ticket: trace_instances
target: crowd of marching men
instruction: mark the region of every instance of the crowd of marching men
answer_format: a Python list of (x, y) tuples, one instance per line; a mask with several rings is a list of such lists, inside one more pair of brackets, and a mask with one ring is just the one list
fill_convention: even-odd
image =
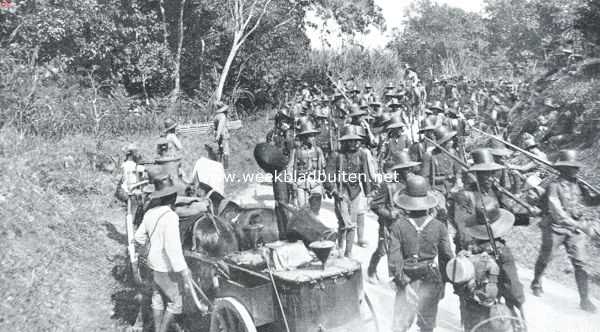
[[(582, 205), (600, 205), (600, 193), (577, 175), (581, 165), (574, 150), (562, 150), (552, 163), (536, 142), (550, 137), (542, 121), (509, 142), (513, 112), (532, 103), (525, 84), (509, 82), (486, 82), (457, 77), (443, 77), (425, 86), (411, 67), (406, 67), (404, 79), (379, 91), (366, 82), (360, 89), (355, 82), (330, 82), (329, 94), (300, 81), (293, 101), (276, 111), (273, 127), (265, 137), (285, 158), (285, 164), (272, 168), (274, 201), (308, 209), (318, 216), (324, 196), (333, 198), (338, 225), (338, 254), (351, 258), (353, 246), (367, 247), (365, 236), (365, 216), (368, 211), (376, 213), (379, 226), (377, 247), (367, 267), (368, 281), (376, 284), (385, 280), (377, 272), (378, 262), (387, 254), (388, 270), (397, 292), (392, 331), (407, 331), (416, 319), (421, 332), (434, 331), (438, 303), (444, 295), (445, 283), (451, 282), (460, 300), (461, 322), (465, 331), (504, 331), (526, 329), (523, 308), (525, 292), (518, 276), (514, 256), (506, 240), (515, 225), (528, 225), (531, 218), (539, 218), (542, 241), (531, 287), (534, 296), (543, 296), (542, 275), (556, 248), (564, 245), (574, 268), (581, 309), (595, 313), (596, 307), (590, 300), (585, 247), (587, 236), (597, 236), (596, 228), (582, 213)], [(162, 171), (150, 176), (156, 190), (149, 195), (158, 203), (148, 208), (136, 236), (138, 242), (155, 241), (155, 247), (168, 247), (166, 254), (152, 253), (148, 255), (156, 286), (153, 301), (156, 331), (167, 331), (175, 315), (181, 312), (181, 287), (190, 287), (190, 274), (183, 258), (175, 222), (164, 222), (156, 229), (161, 219), (177, 219), (170, 207), (176, 193), (184, 193), (186, 185), (177, 152), (183, 147), (176, 134), (176, 122), (167, 119), (163, 136), (157, 144), (157, 158), (150, 163), (162, 165)], [(227, 105), (217, 104), (214, 141), (218, 144), (217, 159), (227, 168), (230, 153), (227, 126)], [(128, 195), (143, 165), (136, 146), (129, 146), (125, 152), (123, 195)], [(282, 204), (275, 204), (275, 211), (280, 235), (285, 238), (288, 214)], [(550, 100), (543, 100), (548, 114), (559, 112), (561, 108)], [(173, 277), (172, 272), (179, 272), (187, 282), (182, 284)]]
[[(438, 302), (444, 295), (444, 283), (451, 282), (460, 300), (461, 322), (465, 331), (508, 331), (515, 328), (526, 330), (523, 308), (525, 292), (519, 279), (513, 253), (506, 240), (514, 225), (530, 225), (530, 218), (541, 218), (542, 241), (530, 290), (536, 296), (543, 296), (542, 275), (554, 252), (560, 245), (565, 247), (572, 263), (582, 311), (595, 312), (597, 307), (590, 301), (588, 274), (585, 253), (586, 236), (598, 236), (593, 221), (584, 219), (581, 206), (600, 204), (600, 193), (577, 175), (581, 165), (574, 150), (562, 150), (552, 163), (536, 142), (549, 137), (544, 123), (519, 133), (512, 143), (508, 140), (514, 110), (532, 103), (525, 84), (508, 82), (487, 82), (468, 80), (463, 77), (445, 77), (425, 87), (413, 70), (407, 67), (404, 80), (397, 84), (390, 83), (380, 93), (367, 83), (360, 88), (353, 82), (330, 82), (333, 93), (328, 95), (306, 83), (300, 83), (294, 101), (277, 111), (267, 139), (289, 157), (287, 165), (279, 172), (293, 174), (292, 182), (273, 177), (274, 200), (306, 207), (318, 216), (323, 196), (333, 198), (338, 225), (338, 253), (351, 258), (354, 243), (367, 248), (364, 232), (366, 213), (371, 209), (378, 217), (380, 239), (367, 268), (369, 282), (378, 283), (377, 264), (387, 254), (389, 272), (397, 291), (393, 323), (394, 331), (408, 331), (416, 317), (420, 331), (432, 331), (435, 326)], [(284, 209), (275, 205), (281, 235), (286, 233), (286, 214)], [(543, 100), (546, 114), (560, 112), (560, 107), (551, 100)], [(391, 181), (381, 181), (381, 173), (391, 175)], [(329, 174), (325, 179), (314, 174)]]

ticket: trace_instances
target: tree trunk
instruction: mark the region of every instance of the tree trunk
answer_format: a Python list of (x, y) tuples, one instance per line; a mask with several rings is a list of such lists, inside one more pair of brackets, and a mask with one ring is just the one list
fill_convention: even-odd
[(237, 32), (236, 32), (234, 36), (233, 44), (225, 64), (224, 65), (220, 76), (218, 85), (217, 89), (215, 93), (215, 101), (219, 101), (221, 100), (224, 87), (229, 72), (234, 59), (241, 45), (239, 44), (242, 34)]
[(179, 22), (179, 32), (177, 49), (175, 59), (175, 76), (174, 81), (175, 85), (172, 94), (172, 98), (171, 102), (175, 103), (179, 97), (181, 88), (180, 85), (180, 69), (182, 49), (184, 32), (183, 20), (185, 4), (186, 0), (181, 0), (180, 5)]

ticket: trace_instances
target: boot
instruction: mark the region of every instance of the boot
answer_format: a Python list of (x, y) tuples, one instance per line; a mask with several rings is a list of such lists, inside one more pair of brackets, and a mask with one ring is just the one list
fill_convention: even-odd
[(365, 216), (366, 215), (362, 214), (357, 216), (357, 243), (359, 247), (365, 248), (369, 245), (368, 244), (364, 239), (364, 220)]
[(538, 260), (535, 265), (534, 278), (532, 282), (530, 287), (532, 291), (534, 296), (541, 297), (544, 292), (541, 283), (541, 279), (543, 272), (546, 268), (546, 264), (543, 263)]
[(165, 311), (163, 317), (161, 328), (158, 332), (168, 332), (169, 330), (170, 325), (174, 322), (176, 315), (167, 311)]
[(311, 195), (309, 198), (309, 205), (311, 210), (314, 215), (318, 216), (320, 211), (322, 199), (322, 196), (319, 194), (315, 195)]
[(154, 331), (159, 332), (160, 332), (163, 319), (164, 311), (162, 310), (153, 309), (153, 315), (154, 327)]
[(352, 251), (354, 239), (356, 231), (353, 229), (349, 230), (346, 230), (346, 246), (344, 254), (345, 257), (350, 258), (352, 257)]
[(587, 312), (594, 313), (597, 311), (596, 307), (589, 298), (589, 286), (588, 275), (586, 271), (581, 268), (575, 268), (575, 276), (576, 282), (580, 297), (580, 305), (581, 309)]

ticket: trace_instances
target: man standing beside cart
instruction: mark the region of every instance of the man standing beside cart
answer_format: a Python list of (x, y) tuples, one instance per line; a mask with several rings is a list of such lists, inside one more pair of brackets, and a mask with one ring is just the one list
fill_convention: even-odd
[(146, 244), (147, 264), (152, 271), (153, 283), (152, 305), (155, 331), (160, 332), (167, 332), (177, 316), (181, 314), (183, 309), (183, 295), (184, 289), (192, 289), (193, 283), (191, 273), (184, 258), (179, 230), (179, 216), (170, 208), (174, 205), (177, 195), (177, 189), (172, 183), (168, 174), (161, 172), (150, 175), (155, 189), (150, 195), (150, 200), (155, 202), (154, 207), (148, 209), (144, 215), (142, 223), (135, 233), (135, 241), (140, 245)]
[(435, 326), (438, 304), (444, 293), (445, 278), (440, 271), (445, 271), (446, 264), (453, 256), (446, 226), (429, 212), (437, 206), (437, 200), (430, 192), (428, 182), (424, 177), (415, 175), (408, 178), (406, 192), (394, 197), (395, 204), (406, 211), (407, 215), (399, 214), (390, 228), (388, 263), (390, 273), (397, 288), (392, 331), (397, 332), (404, 332), (409, 330), (415, 318), (421, 332), (432, 332)]

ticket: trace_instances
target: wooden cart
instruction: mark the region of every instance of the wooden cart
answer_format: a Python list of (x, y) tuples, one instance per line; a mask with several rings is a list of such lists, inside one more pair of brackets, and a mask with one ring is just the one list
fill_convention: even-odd
[[(286, 271), (271, 270), (271, 276), (264, 260), (258, 259), (246, 264), (240, 262), (239, 257), (250, 256), (259, 257), (256, 249), (234, 254), (237, 259), (225, 258), (230, 274), (229, 278), (219, 278), (210, 319), (210, 332), (252, 332), (257, 331), (288, 332), (306, 332), (332, 331), (337, 332), (379, 332), (378, 322), (368, 297), (364, 291), (360, 263), (351, 259), (331, 256), (324, 269), (319, 261), (315, 261), (297, 269)], [(203, 268), (204, 258), (196, 252), (186, 251), (185, 255), (193, 274)]]

